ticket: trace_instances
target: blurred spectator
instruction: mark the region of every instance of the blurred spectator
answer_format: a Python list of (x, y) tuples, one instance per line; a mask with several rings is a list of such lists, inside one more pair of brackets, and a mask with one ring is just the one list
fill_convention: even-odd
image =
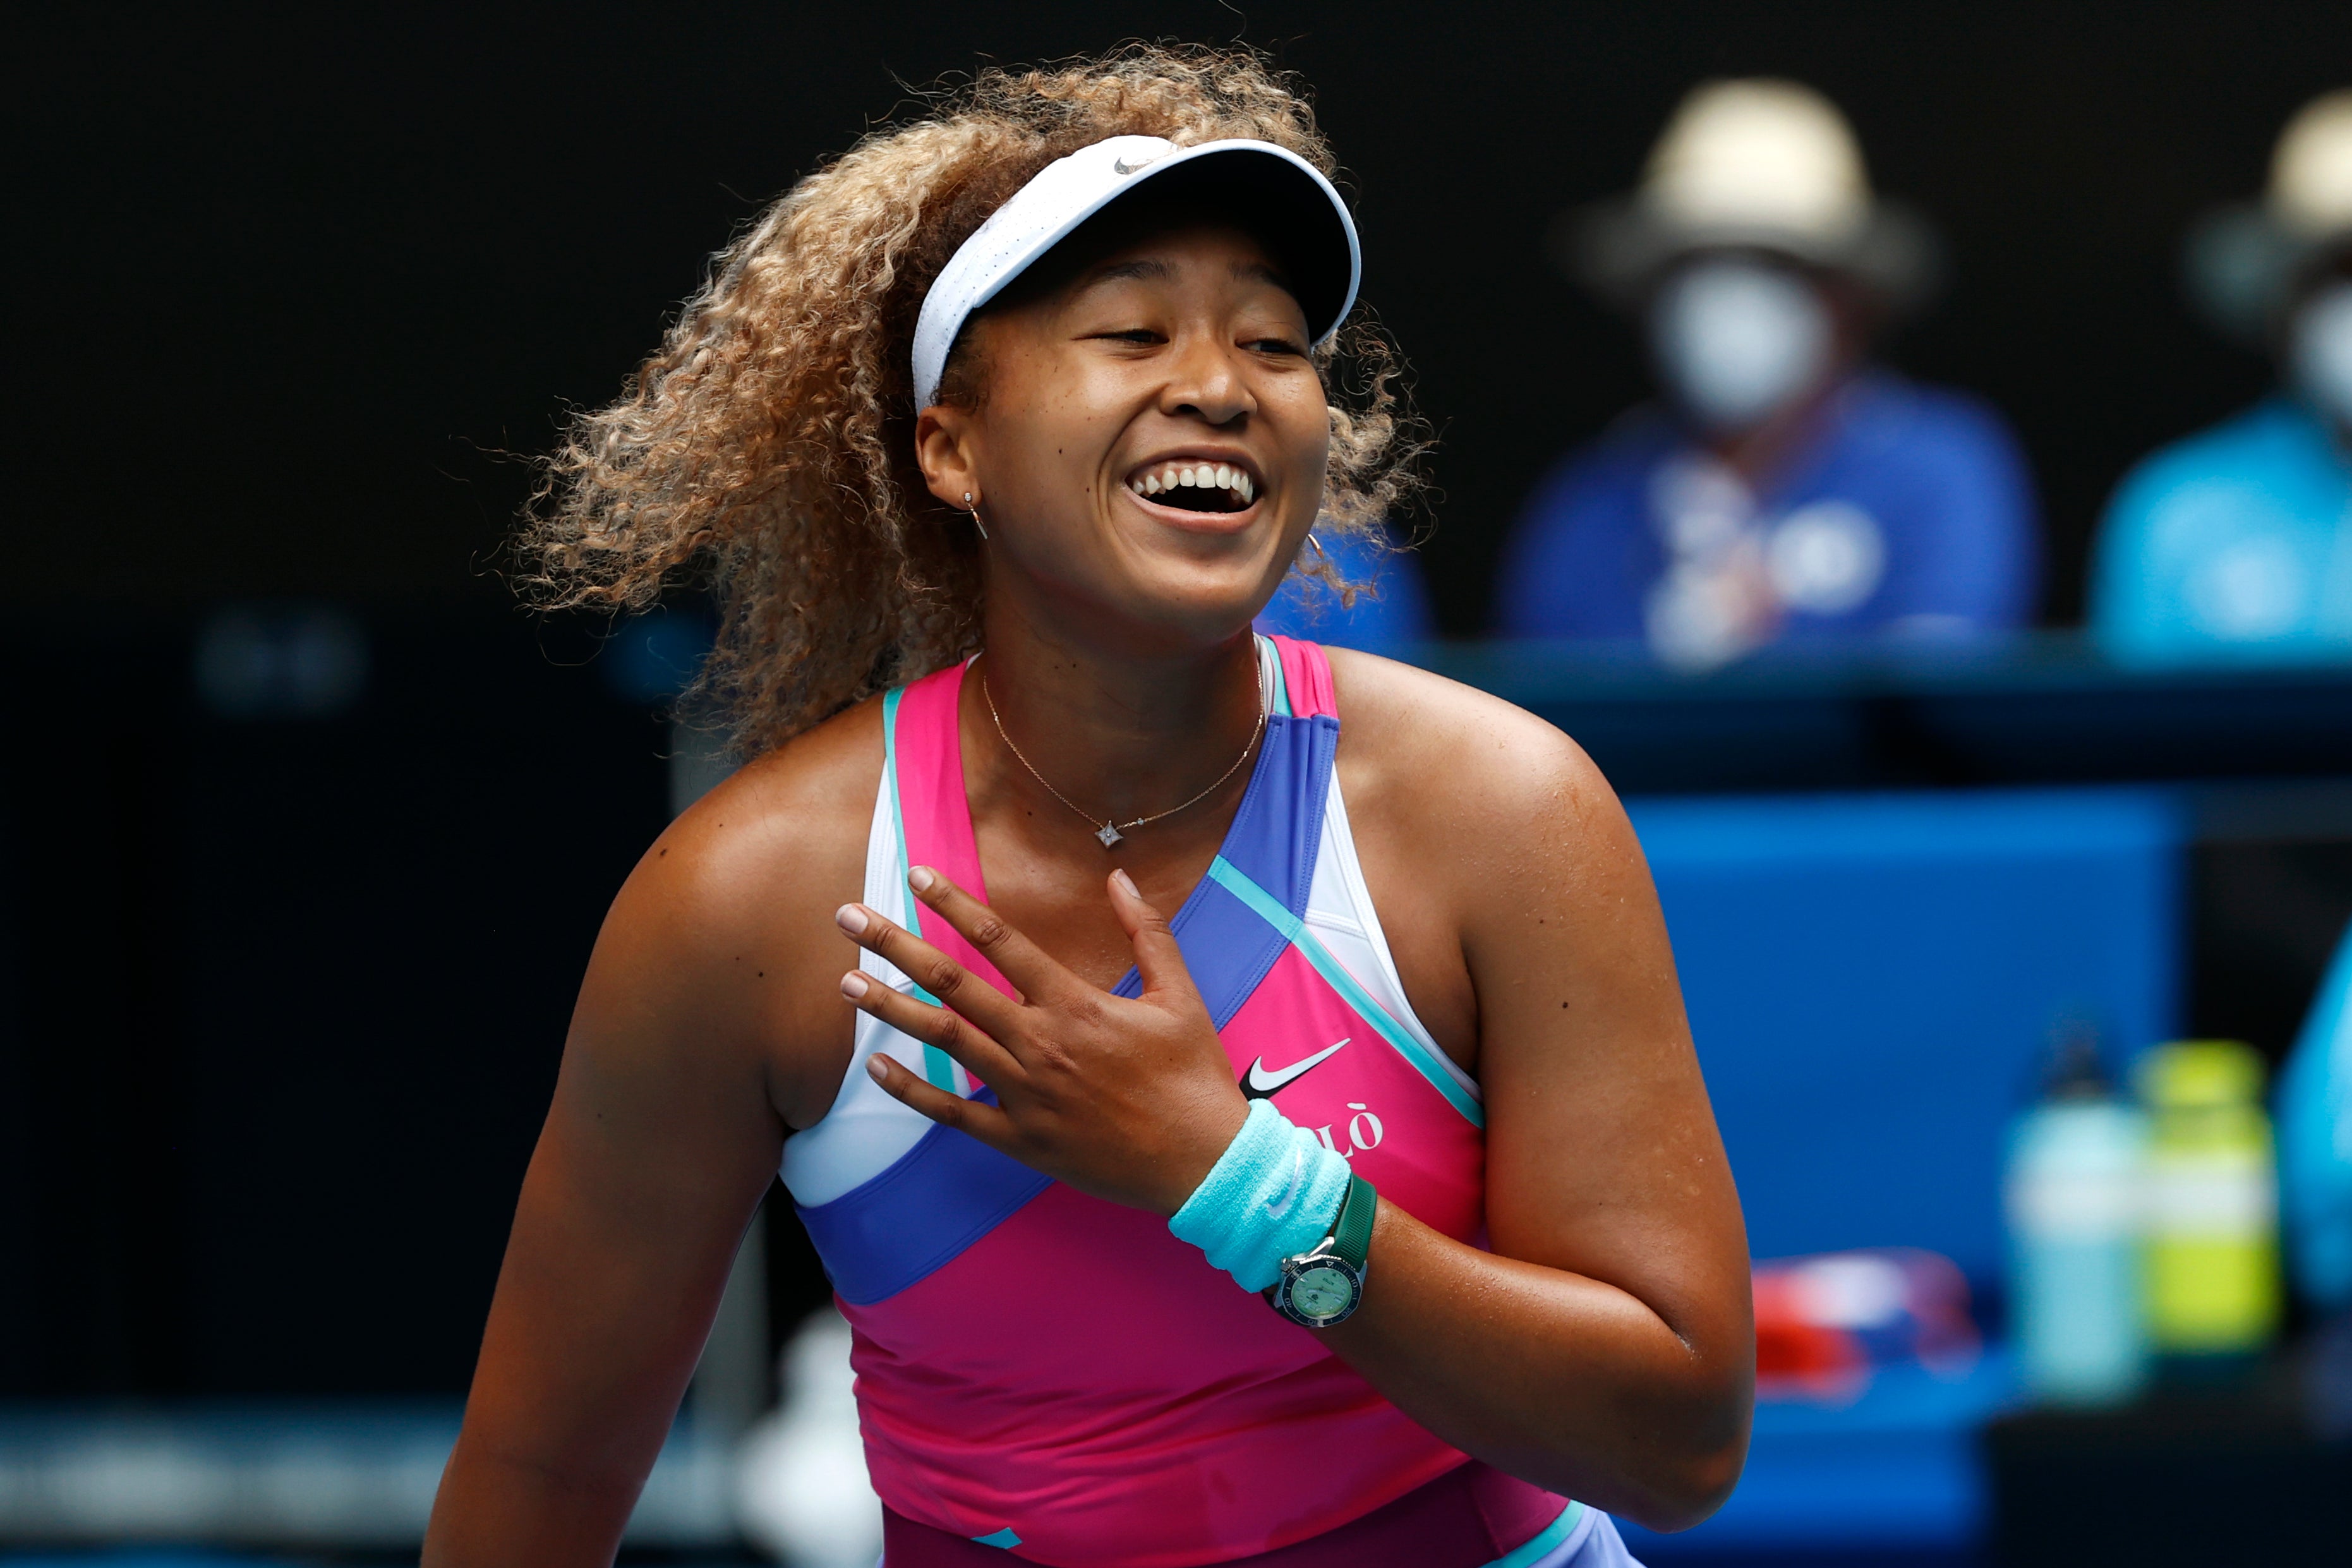
[(2293, 118), (2276, 144), (2265, 198), (2210, 215), (2191, 236), (2188, 254), (2190, 294), (2214, 325), (2241, 341), (2267, 348), (2279, 365), (2283, 388), (2245, 412), (2149, 457), (2122, 481), (2101, 527), (2093, 569), (2091, 624), (2095, 637), (2116, 657), (2147, 662), (2352, 651), (2352, 466), (2345, 444), (2352, 436), (2352, 90), (2318, 98)]
[(1499, 630), (1513, 636), (1643, 640), (1664, 661), (1704, 668), (1774, 641), (1822, 642), (1885, 632), (1951, 635), (2019, 625), (2032, 607), (2037, 570), (2036, 523), (2029, 479), (2015, 441), (1991, 409), (1957, 392), (1912, 384), (1866, 363), (1874, 331), (1927, 292), (1933, 248), (1923, 222), (1872, 195), (1850, 127), (1828, 100), (1795, 83), (1749, 79), (1704, 85), (1686, 98), (1654, 150), (1639, 192), (1585, 215), (1572, 234), (1571, 261), (1601, 295), (1643, 316), (1664, 404), (1635, 409), (1536, 489), (1506, 552), (1499, 590)]
[(1418, 556), (1335, 533), (1327, 541), (1318, 534), (1303, 548), (1309, 552), (1327, 548), (1334, 563), (1348, 580), (1370, 587), (1350, 606), (1342, 606), (1336, 596), (1320, 584), (1292, 575), (1256, 621), (1260, 630), (1396, 658), (1437, 635)]

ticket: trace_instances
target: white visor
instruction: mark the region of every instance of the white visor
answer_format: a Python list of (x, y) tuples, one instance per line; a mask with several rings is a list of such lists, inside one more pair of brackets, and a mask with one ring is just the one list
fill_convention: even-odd
[[(1307, 315), (1310, 337), (1318, 347), (1331, 337), (1352, 307), (1360, 279), (1360, 248), (1355, 226), (1339, 193), (1315, 166), (1285, 148), (1255, 140), (1228, 139), (1183, 147), (1163, 138), (1126, 134), (1095, 143), (1049, 164), (1004, 203), (954, 253), (924, 298), (913, 341), (912, 363), (915, 405), (919, 410), (934, 403), (949, 354), (966, 320), (1076, 228), (1113, 203), (1182, 167), (1195, 167), (1201, 190), (1244, 226), (1279, 235), (1278, 258)], [(1158, 194), (1177, 195), (1163, 182)]]

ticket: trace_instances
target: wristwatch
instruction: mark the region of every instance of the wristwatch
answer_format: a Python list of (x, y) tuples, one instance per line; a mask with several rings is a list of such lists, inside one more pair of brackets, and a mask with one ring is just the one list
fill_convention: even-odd
[(1314, 1249), (1284, 1259), (1269, 1298), (1276, 1310), (1292, 1321), (1309, 1328), (1326, 1328), (1344, 1321), (1357, 1310), (1363, 1293), (1369, 1248), (1377, 1206), (1377, 1193), (1368, 1181), (1351, 1173), (1349, 1185), (1330, 1232)]

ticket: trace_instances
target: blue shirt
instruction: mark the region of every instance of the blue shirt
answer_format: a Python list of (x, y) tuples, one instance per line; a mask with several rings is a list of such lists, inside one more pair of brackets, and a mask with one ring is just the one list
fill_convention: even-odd
[(1591, 446), (1569, 457), (1535, 490), (1504, 555), (1497, 593), (1498, 629), (1507, 636), (1645, 640), (1662, 650), (1674, 587), (1685, 579), (1703, 589), (1724, 562), (1744, 554), (1770, 605), (1760, 640), (1823, 641), (1888, 629), (1953, 632), (2016, 626), (2030, 615), (2038, 581), (2037, 513), (2021, 452), (1998, 415), (1974, 398), (1874, 372), (1856, 376), (1829, 399), (1811, 443), (1753, 491), (1704, 452), (1674, 417), (1656, 406), (1636, 409)]
[(2352, 468), (2320, 418), (2295, 399), (2280, 395), (2145, 459), (2119, 486), (2102, 524), (2094, 563), (2090, 622), (2095, 639), (2118, 659), (2157, 663), (2352, 652)]
[[(1393, 657), (1435, 636), (1433, 618), (1417, 555), (1376, 548), (1369, 542), (1336, 533), (1321, 541), (1343, 576), (1355, 583), (1371, 584), (1377, 593), (1360, 595), (1353, 608), (1343, 608), (1329, 590), (1294, 575), (1287, 577), (1273, 601), (1255, 621), (1258, 630)], [(1301, 553), (1311, 554), (1318, 545), (1309, 543)]]

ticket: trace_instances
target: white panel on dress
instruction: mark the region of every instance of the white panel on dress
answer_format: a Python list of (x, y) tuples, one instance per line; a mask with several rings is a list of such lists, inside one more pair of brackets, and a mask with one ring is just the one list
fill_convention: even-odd
[[(817, 1123), (789, 1137), (784, 1145), (781, 1175), (797, 1204), (811, 1207), (837, 1198), (886, 1170), (914, 1147), (934, 1124), (886, 1092), (866, 1068), (866, 1058), (880, 1050), (919, 1077), (926, 1071), (923, 1046), (862, 1011), (856, 1014), (852, 1057), (835, 1103)], [(863, 902), (916, 930), (899, 851), (900, 837), (894, 778), (886, 767), (878, 786), (866, 862)], [(862, 951), (859, 966), (866, 973), (903, 994), (911, 993), (913, 982), (880, 955)]]

